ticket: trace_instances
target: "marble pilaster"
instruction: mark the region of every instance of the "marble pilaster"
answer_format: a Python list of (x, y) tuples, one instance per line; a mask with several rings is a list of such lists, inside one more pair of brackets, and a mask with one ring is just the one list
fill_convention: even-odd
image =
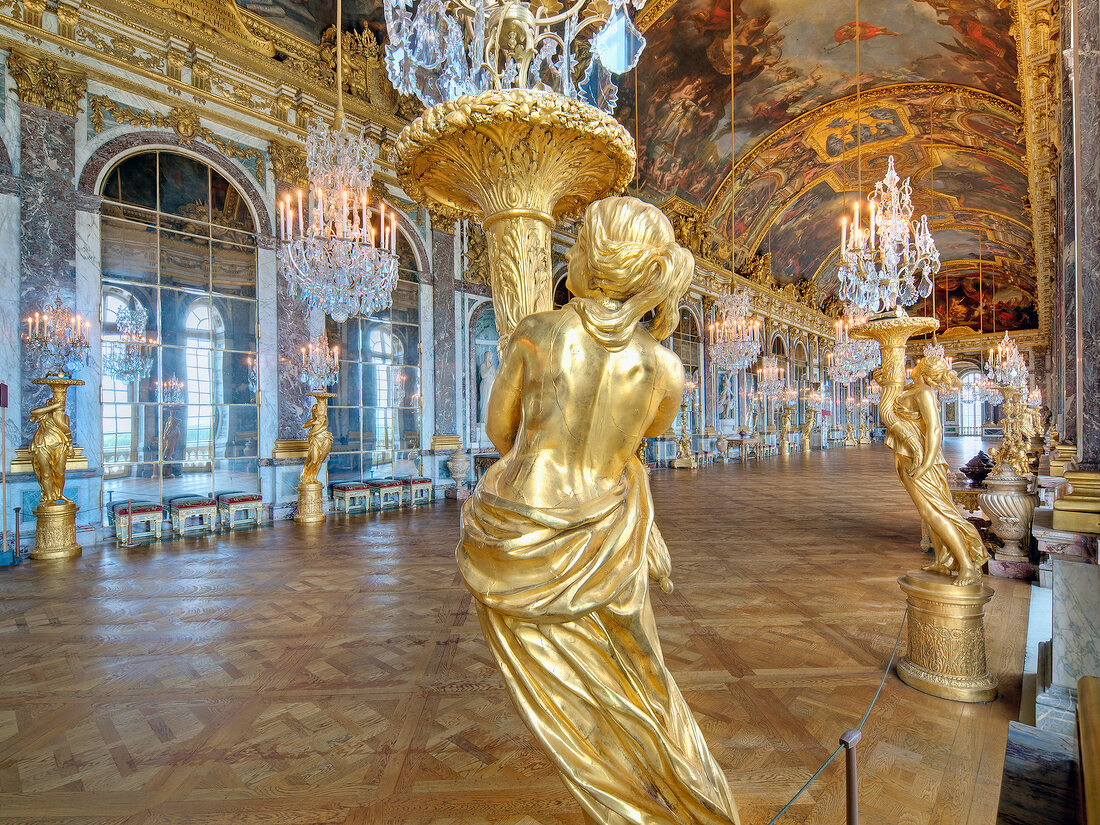
[[(23, 442), (21, 434), (21, 390), (22, 360), (19, 334), (0, 335), (0, 368), (8, 387), (8, 406), (6, 416), (6, 427), (2, 434), (9, 462)], [(20, 239), (19, 216), (19, 196), (4, 194), (0, 196), (0, 284), (19, 284), (19, 243)], [(0, 290), (0, 329), (22, 331), (22, 320), (20, 291), (15, 289)]]
[(86, 383), (69, 391), (77, 413), (74, 420), (74, 440), (84, 451), (90, 469), (101, 467), (102, 439), (101, 370), (101, 326), (94, 320), (100, 318), (101, 292), (101, 253), (100, 212), (78, 209), (75, 213), (75, 290), (77, 311), (92, 319), (88, 334), (90, 349), (88, 363), (77, 376)]
[(1076, 177), (1075, 209), (1076, 213), (1076, 309), (1078, 353), (1077, 398), (1079, 469), (1094, 472), (1100, 471), (1100, 324), (1100, 181), (1100, 141), (1095, 140), (1100, 131), (1100, 0), (1079, 0), (1074, 10), (1074, 67), (1075, 149), (1073, 161)]
[(433, 247), (432, 251), (435, 274), (432, 296), (433, 359), (434, 407), (434, 421), (433, 440), (442, 437), (458, 437), (457, 406), (457, 381), (461, 371), (456, 360), (455, 295), (455, 234), (433, 227), (432, 234)]
[[(75, 118), (20, 101), (20, 249), (20, 318), (32, 315), (59, 294), (63, 302), (72, 306), (76, 295), (76, 247), (75, 186)], [(21, 442), (29, 443), (35, 428), (26, 415), (30, 409), (42, 403), (49, 393), (46, 388), (30, 384), (40, 371), (24, 343), (21, 352)], [(98, 307), (76, 306), (76, 312), (93, 317), (98, 317)], [(74, 419), (74, 431), (80, 433), (82, 425), (70, 402), (70, 414)]]
[(257, 344), (257, 373), (260, 395), (259, 426), (259, 456), (271, 456), (279, 430), (280, 395), (279, 388), (279, 358), (271, 338), (279, 339), (280, 333), (278, 322), (278, 300), (276, 285), (278, 278), (275, 249), (260, 246), (257, 257), (258, 273), (257, 291), (258, 305), (259, 337)]
[(1062, 119), (1061, 164), (1059, 184), (1059, 263), (1054, 285), (1052, 331), (1052, 352), (1056, 376), (1056, 394), (1050, 399), (1054, 422), (1063, 440), (1076, 444), (1076, 378), (1075, 253), (1074, 248), (1075, 226), (1074, 193), (1073, 94), (1071, 71), (1062, 72)]
[[(275, 307), (276, 351), (274, 356), (273, 373), (277, 400), (277, 428), (275, 437), (279, 439), (296, 440), (305, 437), (300, 425), (308, 418), (311, 400), (305, 394), (296, 365), (300, 359), (301, 349), (309, 343), (311, 326), (311, 311), (306, 303), (292, 294), (286, 278), (276, 274), (275, 279), (276, 294)], [(297, 191), (295, 187), (280, 181), (276, 181), (276, 198), (280, 199)], [(263, 372), (263, 361), (261, 361), (261, 376)], [(271, 455), (269, 450), (261, 455)]]

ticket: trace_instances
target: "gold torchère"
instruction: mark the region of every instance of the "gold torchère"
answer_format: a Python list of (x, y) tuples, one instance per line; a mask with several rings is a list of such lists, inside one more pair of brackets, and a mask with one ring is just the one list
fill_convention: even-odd
[(405, 191), (415, 200), (448, 217), (480, 219), (486, 235), (494, 310), (502, 347), (520, 319), (532, 313), (552, 309), (551, 231), (559, 220), (580, 214), (590, 202), (622, 191), (635, 174), (635, 148), (628, 131), (612, 117), (591, 106), (556, 93), (521, 89), (499, 89), (462, 97), (433, 106), (401, 132), (396, 143), (397, 170)]
[(84, 385), (84, 381), (71, 377), (46, 377), (32, 380), (32, 384), (49, 386), (53, 395), (43, 406), (30, 410), (29, 419), (38, 424), (28, 449), (36, 477), (41, 489), (41, 503), (33, 511), (36, 518), (35, 543), (30, 555), (31, 559), (59, 559), (79, 556), (82, 551), (76, 539), (75, 517), (79, 507), (64, 495), (66, 464), (74, 452), (70, 421), (65, 411), (68, 387)]
[[(995, 552), (996, 562), (1028, 565), (1030, 561), (1028, 549), (1033, 513), (1038, 504), (1038, 497), (1030, 491), (1032, 458), (1029, 454), (1031, 430), (1023, 388), (1007, 386), (1000, 389), (1003, 395), (1002, 443), (990, 453), (997, 463), (996, 470), (986, 482), (986, 489), (979, 496), (982, 511), (990, 518), (992, 531), (1004, 542), (1004, 546)], [(991, 562), (990, 574), (1001, 575), (1006, 572), (1006, 567)]]
[(298, 503), (295, 521), (299, 523), (320, 523), (326, 519), (323, 507), (323, 487), (317, 480), (317, 473), (328, 455), (334, 439), (328, 428), (327, 406), (329, 398), (335, 397), (334, 393), (318, 391), (306, 393), (315, 399), (310, 416), (302, 426), (308, 430), (308, 444), (305, 461), (298, 486)]
[(688, 431), (687, 420), (688, 403), (684, 401), (681, 405), (681, 432), (676, 441), (677, 447), (677, 454), (671, 463), (672, 468), (697, 470), (698, 466), (692, 447), (691, 437)]
[[(984, 607), (994, 593), (982, 583), (981, 564), (989, 557), (978, 531), (958, 513), (947, 484), (947, 464), (942, 455), (941, 408), (935, 388), (959, 385), (958, 378), (942, 355), (929, 355), (913, 370), (911, 383), (906, 382), (905, 347), (910, 337), (935, 331), (938, 319), (909, 316), (899, 307), (893, 314), (874, 319), (851, 330), (852, 338), (877, 340), (881, 349), (881, 365), (874, 374), (881, 386), (880, 415), (886, 428), (886, 443), (894, 450), (898, 475), (930, 532), (936, 560), (922, 570), (911, 571), (898, 579), (909, 605), (908, 651), (898, 665), (898, 675), (904, 682), (930, 695), (958, 701), (981, 702), (995, 698), (998, 683), (987, 668), (985, 652)], [(952, 569), (958, 572), (953, 582)]]
[(780, 455), (788, 455), (790, 447), (788, 437), (791, 430), (791, 424), (792, 412), (790, 406), (784, 406), (781, 412), (781, 424), (779, 438), (778, 451)]
[(801, 433), (801, 448), (804, 453), (809, 453), (811, 450), (811, 439), (813, 430), (816, 425), (817, 410), (811, 407), (807, 413), (807, 418), (803, 426)]

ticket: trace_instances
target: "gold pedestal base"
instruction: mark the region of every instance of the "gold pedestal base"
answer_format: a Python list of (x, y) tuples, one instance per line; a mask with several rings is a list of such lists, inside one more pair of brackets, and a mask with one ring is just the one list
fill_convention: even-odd
[(1100, 472), (1077, 470), (1068, 470), (1063, 475), (1072, 487), (1072, 493), (1054, 502), (1053, 529), (1081, 533), (1100, 533)]
[(70, 501), (40, 504), (33, 512), (37, 520), (35, 535), (35, 544), (30, 554), (31, 559), (42, 560), (71, 558), (81, 555), (82, 549), (76, 539), (76, 531), (75, 516), (78, 509), (77, 505)]
[(1050, 476), (1064, 476), (1067, 464), (1077, 459), (1077, 446), (1074, 444), (1058, 443), (1053, 446), (1054, 454), (1050, 456)]
[(984, 625), (984, 608), (993, 595), (993, 590), (985, 585), (954, 586), (950, 576), (922, 571), (912, 571), (898, 579), (909, 605), (907, 654), (898, 662), (897, 673), (903, 682), (927, 694), (959, 702), (988, 702), (996, 698), (998, 682), (987, 668)]
[(298, 505), (295, 522), (308, 524), (324, 522), (326, 518), (323, 507), (323, 486), (318, 482), (303, 482), (298, 485)]

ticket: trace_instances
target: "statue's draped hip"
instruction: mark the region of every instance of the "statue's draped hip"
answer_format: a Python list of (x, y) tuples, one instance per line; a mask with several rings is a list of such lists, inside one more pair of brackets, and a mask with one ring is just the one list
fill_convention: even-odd
[(933, 541), (938, 547), (944, 543), (943, 531), (948, 530), (956, 531), (972, 562), (980, 565), (990, 558), (977, 528), (962, 516), (952, 500), (947, 479), (948, 465), (944, 462), (935, 462), (928, 471), (917, 477), (909, 477), (907, 469), (910, 459), (900, 454), (895, 454), (896, 469), (904, 487), (909, 493), (921, 516), (930, 529)]
[(484, 632), (517, 709), (590, 818), (604, 824), (686, 825), (690, 823), (730, 824), (740, 822), (726, 780), (711, 756), (696, 721), (665, 666), (648, 593), (650, 553), (663, 552), (663, 542), (650, 540), (654, 514), (647, 479), (637, 461), (631, 458), (621, 480), (607, 495), (577, 506), (539, 509), (497, 495), (494, 472), (488, 473), (463, 508), (462, 537), (457, 552), (460, 570), (475, 599)]

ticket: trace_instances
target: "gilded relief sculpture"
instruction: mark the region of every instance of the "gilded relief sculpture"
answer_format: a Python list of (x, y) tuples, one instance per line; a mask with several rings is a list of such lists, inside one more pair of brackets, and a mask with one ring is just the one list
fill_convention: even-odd
[[(592, 823), (734, 823), (740, 821), (726, 781), (663, 660), (649, 594), (651, 580), (671, 590), (669, 552), (655, 524), (647, 476), (636, 455), (642, 438), (662, 434), (673, 422), (682, 399), (685, 371), (676, 355), (658, 343), (676, 327), (678, 302), (692, 280), (693, 256), (675, 242), (672, 225), (659, 210), (633, 198), (609, 198), (592, 204), (569, 257), (568, 287), (576, 297), (562, 310), (532, 313), (518, 323), (504, 352), (492, 391), (486, 432), (501, 454), (464, 506), (457, 560), (467, 588), (473, 593), (485, 636), (516, 707)], [(648, 329), (638, 323), (650, 309), (656, 314)]]
[(66, 377), (46, 376), (31, 383), (50, 386), (51, 397), (44, 405), (29, 410), (29, 419), (38, 425), (28, 448), (33, 469), (41, 490), (41, 502), (33, 511), (36, 518), (35, 545), (30, 554), (33, 559), (49, 559), (66, 558), (80, 555), (81, 549), (76, 539), (75, 524), (76, 504), (64, 495), (65, 476), (67, 463), (74, 450), (70, 421), (65, 409), (69, 386), (83, 385), (83, 381)]
[(316, 478), (320, 468), (328, 456), (334, 439), (328, 428), (327, 406), (329, 398), (335, 397), (333, 393), (317, 391), (307, 393), (316, 400), (311, 409), (310, 417), (301, 425), (308, 431), (308, 443), (304, 465), (300, 477), (298, 488), (298, 505), (295, 521), (302, 523), (318, 523), (326, 520), (323, 508), (323, 488)]

